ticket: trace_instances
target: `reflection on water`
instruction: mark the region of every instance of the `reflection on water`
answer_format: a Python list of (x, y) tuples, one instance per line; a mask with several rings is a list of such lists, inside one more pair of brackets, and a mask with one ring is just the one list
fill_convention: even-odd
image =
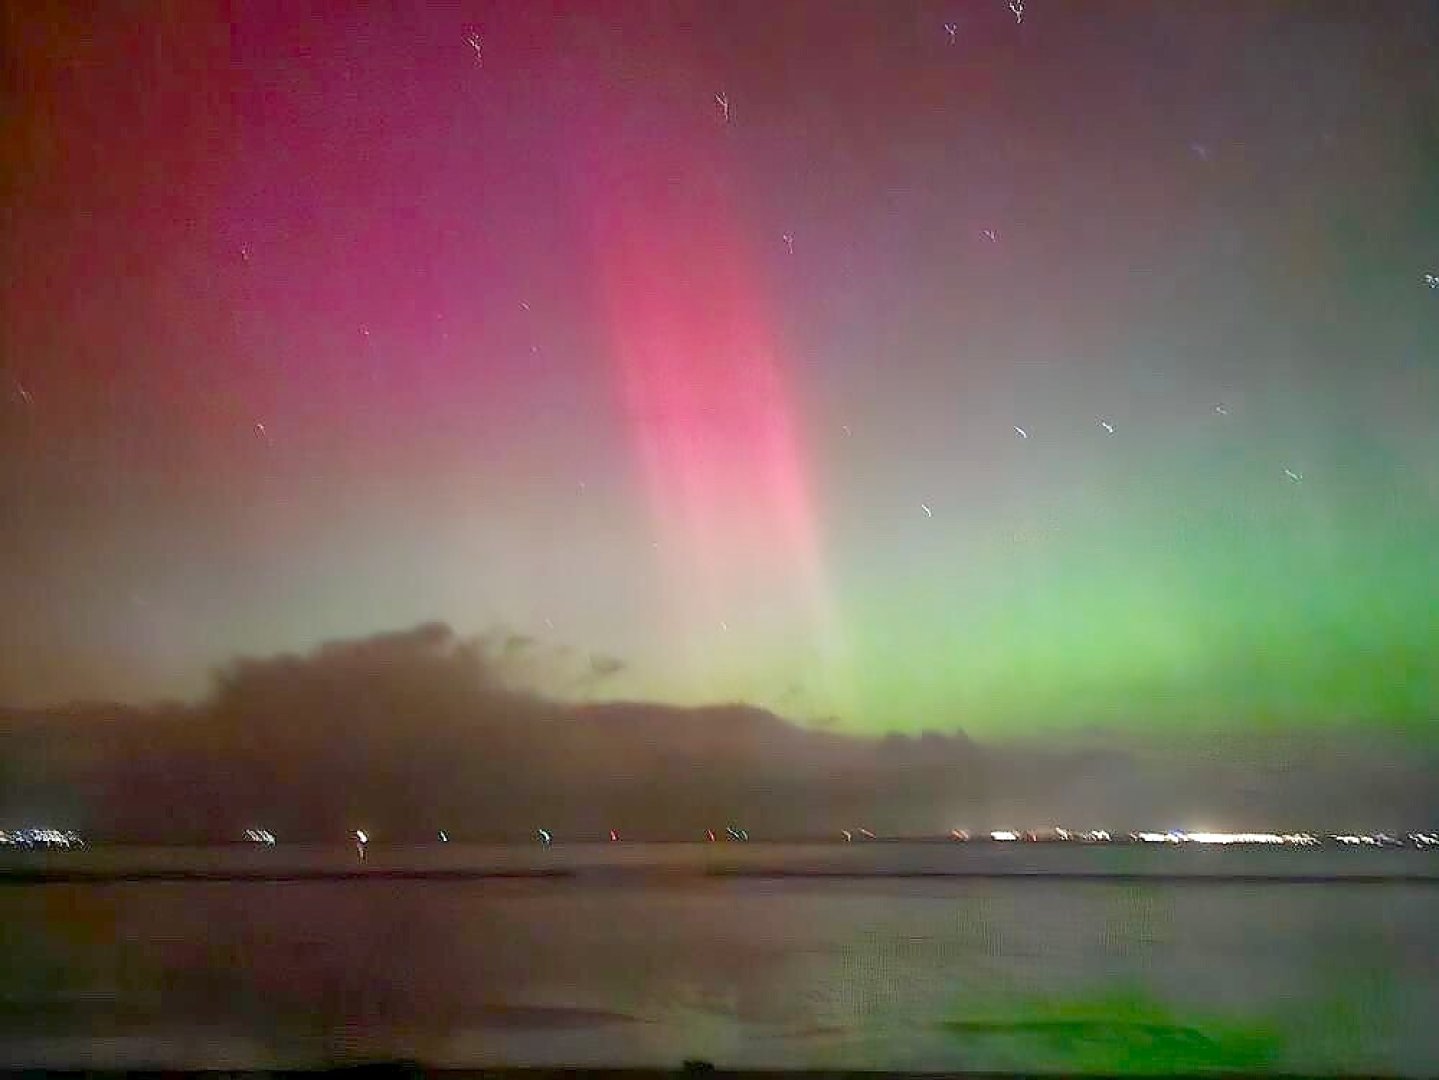
[[(1439, 1071), (1439, 982), (1431, 961), (1439, 952), (1439, 887), (1419, 882), (1294, 884), (1251, 880), (989, 879), (884, 876), (939, 868), (1177, 874), (1343, 874), (1334, 853), (1214, 851), (1184, 863), (1169, 853), (1034, 851), (998, 854), (933, 846), (725, 851), (678, 845), (475, 852), (450, 843), (441, 852), (371, 850), (365, 869), (427, 864), (568, 868), (575, 876), (539, 879), (60, 883), (0, 886), (0, 1032), (5, 1065), (280, 1066), (354, 1057), (415, 1057), (437, 1065), (561, 1064), (674, 1066), (696, 1056), (727, 1066), (1133, 1071), (1222, 1069), (1429, 1074)], [(274, 855), (293, 868), (345, 865), (343, 852), (286, 852), (284, 846), (264, 851), (87, 852), (87, 867), (221, 867)], [(709, 877), (697, 872), (719, 857), (732, 869), (866, 870), (876, 877)], [(1434, 860), (1412, 858), (1389, 871), (1410, 876)]]

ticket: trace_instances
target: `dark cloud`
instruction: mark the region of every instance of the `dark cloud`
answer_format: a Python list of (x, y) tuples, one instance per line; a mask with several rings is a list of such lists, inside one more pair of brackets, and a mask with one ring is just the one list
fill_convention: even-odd
[(591, 699), (597, 694), (603, 694), (605, 683), (625, 670), (627, 666), (622, 659), (604, 654), (592, 654), (588, 655), (585, 670), (572, 681), (567, 688), (570, 693), (580, 698)]
[[(520, 688), (504, 676), (508, 658), (542, 648), (509, 635), (465, 640), (440, 623), (325, 645), (307, 654), (238, 659), (217, 672), (211, 694), (197, 705), (136, 709), (97, 706), (57, 713), (11, 713), (0, 727), (0, 811), (6, 819), (57, 820), (100, 834), (177, 838), (230, 837), (256, 822), (289, 837), (337, 835), (361, 822), (378, 834), (424, 836), (443, 826), (454, 835), (520, 837), (540, 824), (558, 832), (599, 835), (610, 826), (647, 836), (693, 836), (718, 823), (741, 822), (757, 835), (827, 835), (860, 824), (888, 832), (938, 833), (952, 826), (979, 828), (1057, 822), (1118, 828), (1167, 826), (1401, 828), (1432, 821), (1439, 804), (1432, 782), (1436, 754), (1416, 738), (1337, 729), (1322, 738), (1279, 732), (1182, 745), (1136, 741), (1119, 748), (1097, 732), (1063, 744), (977, 744), (960, 733), (863, 738), (796, 724), (738, 702), (691, 709), (639, 702), (574, 703)], [(596, 679), (621, 670), (619, 660), (595, 655), (589, 665)]]
[(591, 656), (590, 661), (591, 674), (598, 679), (603, 679), (618, 673), (626, 668), (624, 662), (617, 658), (609, 656), (596, 654)]

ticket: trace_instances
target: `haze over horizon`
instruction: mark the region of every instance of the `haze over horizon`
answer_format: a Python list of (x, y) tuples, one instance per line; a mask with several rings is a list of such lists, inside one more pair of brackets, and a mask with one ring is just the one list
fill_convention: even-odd
[(259, 825), (288, 840), (344, 837), (360, 823), (375, 836), (420, 838), (445, 828), (452, 837), (532, 839), (538, 826), (563, 839), (602, 838), (614, 827), (629, 839), (700, 839), (706, 830), (737, 822), (759, 839), (830, 836), (866, 825), (886, 836), (944, 835), (951, 829), (1070, 827), (1210, 831), (1410, 831), (1439, 816), (1439, 792), (1431, 782), (1439, 761), (1432, 739), (1372, 728), (1336, 730), (1314, 739), (1301, 729), (1208, 733), (1204, 738), (1138, 737), (1132, 732), (979, 740), (960, 732), (863, 736), (796, 725), (753, 705), (723, 704), (695, 707), (624, 701), (579, 702), (538, 692), (530, 682), (537, 671), (580, 695), (618, 676), (619, 662), (588, 662), (513, 634), (468, 639), (433, 623), (404, 631), (329, 643), (305, 654), (242, 659), (224, 667), (201, 702), (146, 709), (108, 707), (35, 715), (0, 712), (0, 826), (46, 821), (106, 839), (231, 840)]
[(1432, 546), (1439, 520), (1439, 232), (1439, 6), (1336, 4), (1323, 9), (1030, 3), (1019, 17), (994, 4), (593, 4), (569, 13), (506, 3), (402, 12), (376, 5), (301, 17), (276, 6), (195, 4), (135, 18), (50, 5), (5, 15), (3, 313), (0, 319), (0, 704), (210, 699), (212, 670), (432, 621), (517, 644), (506, 676), (548, 700), (753, 705), (812, 728), (852, 734), (959, 732), (988, 742), (1127, 732), (1134, 747), (1272, 729), (1329, 735), (1394, 731), (1439, 746), (1439, 581)]

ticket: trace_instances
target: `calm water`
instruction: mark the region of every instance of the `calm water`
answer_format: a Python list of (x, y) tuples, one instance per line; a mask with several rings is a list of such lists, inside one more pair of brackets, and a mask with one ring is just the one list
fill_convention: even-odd
[[(379, 1056), (414, 1056), (436, 1065), (674, 1065), (691, 1056), (734, 1067), (1125, 1071), (1225, 1069), (1439, 1074), (1439, 856), (1428, 853), (882, 844), (817, 846), (624, 844), (543, 848), (371, 848), (362, 878), (278, 881), (288, 872), (358, 869), (352, 849), (118, 849), (7, 858), (3, 866), (98, 871), (198, 870), (268, 874), (271, 880), (0, 884), (0, 1065), (270, 1067)], [(451, 868), (564, 872), (551, 878), (395, 879), (384, 872)], [(901, 876), (938, 873), (1033, 876)]]

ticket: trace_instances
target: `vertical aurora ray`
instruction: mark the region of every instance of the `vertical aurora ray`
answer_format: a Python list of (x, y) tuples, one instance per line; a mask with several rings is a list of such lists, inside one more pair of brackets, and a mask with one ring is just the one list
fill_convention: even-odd
[(656, 535), (658, 567), (663, 576), (666, 631), (689, 670), (686, 682), (710, 697), (741, 694), (775, 703), (781, 690), (770, 678), (801, 683), (808, 708), (838, 708), (839, 636), (826, 577), (800, 423), (786, 377), (781, 346), (756, 284), (759, 259), (723, 179), (723, 163), (693, 136), (649, 142), (596, 170), (600, 181), (588, 196), (616, 393), (641, 470)]

